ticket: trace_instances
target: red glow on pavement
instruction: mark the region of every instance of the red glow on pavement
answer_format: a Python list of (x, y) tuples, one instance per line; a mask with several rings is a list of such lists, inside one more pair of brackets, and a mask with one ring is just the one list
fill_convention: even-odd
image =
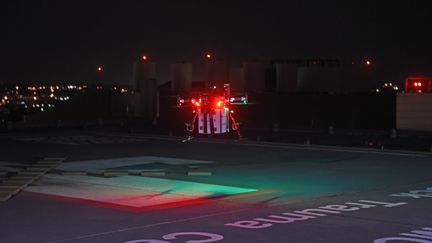
[[(158, 204), (153, 205), (149, 206), (138, 207), (122, 205), (109, 202), (105, 202), (87, 199), (75, 198), (63, 196), (45, 194), (33, 192), (23, 192), (23, 193), (39, 197), (44, 198), (70, 203), (75, 203), (80, 204), (97, 207), (114, 209), (119, 210), (131, 212), (136, 212), (151, 211), (156, 210), (173, 208), (208, 203), (213, 201), (218, 198), (196, 198), (192, 199), (188, 198), (181, 199), (167, 200)], [(156, 194), (142, 196), (145, 197), (155, 197), (161, 194), (158, 193)], [(127, 200), (127, 196), (126, 198), (122, 198), (122, 200)]]

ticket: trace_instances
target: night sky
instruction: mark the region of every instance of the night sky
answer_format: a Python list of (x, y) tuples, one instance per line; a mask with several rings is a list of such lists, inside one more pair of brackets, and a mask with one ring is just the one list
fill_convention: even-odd
[(419, 73), (428, 74), (432, 71), (432, 16), (427, 1), (354, 1), (333, 2), (325, 1), (206, 1), (202, 0), (164, 1), (118, 1), (114, 3), (106, 1), (30, 1), (15, 0), (0, 4), (0, 29), (1, 33), (0, 48), (0, 81), (44, 81), (95, 80), (96, 65), (105, 65), (105, 82), (130, 82), (132, 74), (131, 68), (133, 60), (145, 53), (158, 63), (158, 72), (163, 82), (169, 78), (169, 64), (178, 61), (189, 61), (202, 64), (202, 56), (207, 50), (235, 65), (239, 65), (244, 60), (267, 60), (283, 58), (334, 58), (348, 61), (371, 57), (374, 61), (375, 77), (377, 82), (400, 81), (407, 75)]

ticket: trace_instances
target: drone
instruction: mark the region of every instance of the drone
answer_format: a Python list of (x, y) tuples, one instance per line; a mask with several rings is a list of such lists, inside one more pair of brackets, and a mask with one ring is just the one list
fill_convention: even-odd
[(247, 94), (232, 95), (230, 92), (230, 84), (224, 84), (222, 89), (217, 89), (216, 85), (210, 88), (209, 92), (196, 94), (196, 97), (190, 98), (188, 99), (177, 97), (177, 107), (193, 107), (193, 117), (189, 123), (185, 123), (186, 129), (188, 134), (183, 142), (193, 139), (192, 134), (215, 135), (227, 134), (231, 132), (231, 130), (236, 132), (238, 141), (243, 139), (239, 129), (239, 124), (233, 116), (234, 112), (231, 108), (232, 105), (245, 105), (249, 103)]

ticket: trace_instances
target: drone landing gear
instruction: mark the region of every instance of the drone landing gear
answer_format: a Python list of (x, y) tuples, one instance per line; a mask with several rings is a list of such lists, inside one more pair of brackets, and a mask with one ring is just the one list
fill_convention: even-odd
[(235, 119), (231, 113), (230, 114), (230, 118), (232, 122), (232, 130), (235, 131), (236, 131), (237, 135), (237, 139), (234, 141), (237, 142), (247, 140), (247, 138), (242, 137), (242, 136), (239, 130), (239, 123), (237, 123)]
[[(194, 137), (192, 135), (195, 129), (195, 124), (198, 114), (196, 113), (191, 123), (185, 123), (186, 129), (188, 133), (187, 133), (185, 137), (182, 141), (183, 143), (192, 140)], [(231, 120), (231, 124), (232, 131), (235, 131), (237, 136), (237, 139), (233, 140), (236, 142), (247, 140), (247, 138), (243, 137), (242, 136), (239, 130), (239, 123), (237, 122), (236, 121), (232, 114), (230, 112), (229, 117)], [(209, 137), (213, 137), (214, 133), (214, 130), (212, 129), (209, 135)], [(214, 128), (213, 127), (214, 125), (211, 120), (210, 123), (210, 128)]]
[(182, 140), (183, 143), (187, 142), (193, 139), (195, 137), (193, 137), (189, 135), (187, 135), (185, 139)]

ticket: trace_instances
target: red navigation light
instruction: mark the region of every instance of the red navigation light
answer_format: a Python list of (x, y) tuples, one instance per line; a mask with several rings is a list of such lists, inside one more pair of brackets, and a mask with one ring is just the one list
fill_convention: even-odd
[(194, 99), (192, 99), (191, 102), (192, 104), (198, 107), (200, 107), (200, 102), (199, 102)]
[(98, 66), (97, 69), (98, 72), (102, 72), (103, 70), (102, 66)]
[(149, 58), (145, 55), (144, 55), (140, 58), (144, 61), (147, 61), (148, 59)]
[(218, 102), (217, 100), (216, 106), (217, 108), (221, 108), (223, 104), (223, 101), (219, 100)]
[(208, 52), (205, 56), (206, 59), (210, 60), (212, 57), (213, 56), (209, 53)]
[(369, 66), (373, 63), (369, 60), (366, 60), (365, 63), (368, 67)]

